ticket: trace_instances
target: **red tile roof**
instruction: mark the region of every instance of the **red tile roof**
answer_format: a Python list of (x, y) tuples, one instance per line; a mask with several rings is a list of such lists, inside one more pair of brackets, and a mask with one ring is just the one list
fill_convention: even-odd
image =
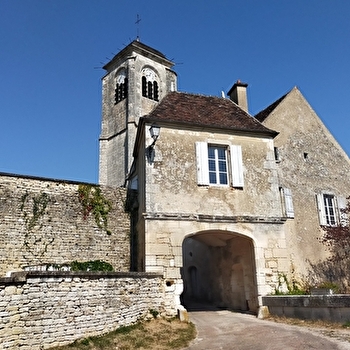
[(145, 121), (160, 121), (185, 124), (195, 126), (235, 130), (250, 132), (264, 133), (274, 137), (278, 133), (267, 128), (258, 121), (243, 110), (231, 100), (217, 97), (200, 95), (178, 92), (171, 92), (166, 95), (155, 109), (148, 115), (144, 117)]

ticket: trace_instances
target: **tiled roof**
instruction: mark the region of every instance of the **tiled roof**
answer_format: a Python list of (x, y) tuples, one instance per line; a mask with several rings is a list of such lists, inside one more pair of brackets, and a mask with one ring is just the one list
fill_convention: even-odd
[(138, 40), (134, 40), (131, 44), (132, 46), (141, 48), (147, 51), (149, 51), (161, 57), (166, 59), (166, 56), (162, 53), (160, 51), (156, 50), (149, 46), (145, 44)]
[(146, 57), (151, 57), (151, 59), (161, 61), (169, 67), (171, 68), (171, 67), (175, 64), (168, 59), (167, 59), (165, 55), (159, 51), (154, 49), (147, 45), (137, 40), (134, 40), (123, 49), (117, 54), (113, 57), (113, 59), (103, 66), (103, 69), (108, 70), (114, 61), (116, 61), (118, 58), (125, 59), (125, 57), (135, 51)]
[(263, 122), (273, 111), (282, 101), (285, 98), (287, 94), (285, 95), (284, 95), (266, 108), (255, 115), (255, 117), (258, 121)]
[(159, 104), (149, 115), (143, 118), (152, 121), (161, 121), (185, 124), (194, 126), (209, 127), (264, 133), (274, 136), (278, 133), (268, 128), (244, 111), (229, 99), (178, 92), (169, 92), (162, 100)]

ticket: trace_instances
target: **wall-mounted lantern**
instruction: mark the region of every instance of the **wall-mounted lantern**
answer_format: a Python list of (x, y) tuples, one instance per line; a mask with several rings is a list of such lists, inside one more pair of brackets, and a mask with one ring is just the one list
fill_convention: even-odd
[(157, 125), (153, 124), (149, 129), (150, 134), (153, 140), (152, 144), (151, 145), (147, 147), (147, 154), (149, 162), (152, 163), (154, 158), (154, 147), (157, 140), (159, 136), (160, 132), (160, 127)]
[(152, 138), (154, 140), (152, 145), (154, 146), (155, 143), (159, 136), (160, 132), (160, 127), (154, 124), (150, 127), (149, 131)]

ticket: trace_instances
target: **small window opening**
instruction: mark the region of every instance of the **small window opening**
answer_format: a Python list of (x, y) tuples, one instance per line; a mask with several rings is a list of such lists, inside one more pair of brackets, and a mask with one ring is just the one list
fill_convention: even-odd
[(147, 97), (147, 84), (146, 77), (143, 76), (142, 79), (142, 96)]
[(308, 153), (304, 152), (303, 155), (305, 161), (306, 161), (310, 158), (309, 157)]
[(279, 149), (276, 147), (274, 147), (274, 154), (275, 160), (276, 162), (280, 162), (280, 158)]
[(155, 101), (159, 101), (158, 88), (158, 84), (155, 80), (153, 83), (153, 88), (154, 94), (153, 98)]
[(147, 85), (147, 90), (148, 88), (147, 95), (147, 96), (149, 99), (153, 99), (153, 86), (152, 82), (149, 81)]
[(128, 96), (128, 80), (126, 77), (124, 81), (123, 92), (123, 99), (127, 98)]
[(228, 185), (228, 173), (227, 152), (227, 148), (213, 145), (208, 145), (208, 157), (209, 179), (209, 183), (211, 184), (224, 185)]
[(324, 202), (324, 206), (326, 221), (327, 225), (333, 226), (336, 225), (336, 218), (335, 203), (335, 199), (333, 195), (324, 194), (323, 197)]
[(145, 68), (142, 72), (142, 81), (141, 79), (142, 85), (142, 96), (150, 99), (155, 101), (159, 101), (159, 87), (157, 79), (158, 79), (156, 73), (152, 70), (148, 68)]
[(124, 77), (124, 81), (117, 83), (116, 82), (115, 95), (115, 104), (116, 104), (123, 100), (127, 98), (128, 94), (128, 79)]

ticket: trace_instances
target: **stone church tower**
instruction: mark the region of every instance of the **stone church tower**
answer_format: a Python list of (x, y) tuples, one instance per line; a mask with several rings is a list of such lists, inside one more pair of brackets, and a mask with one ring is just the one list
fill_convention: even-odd
[(100, 138), (99, 183), (103, 185), (114, 186), (123, 186), (133, 160), (133, 151), (139, 118), (150, 113), (158, 103), (168, 92), (177, 90), (177, 77), (175, 72), (171, 70), (174, 63), (167, 59), (164, 55), (139, 41), (135, 40), (118, 53), (112, 60), (103, 67), (107, 72), (102, 81), (102, 125)]

